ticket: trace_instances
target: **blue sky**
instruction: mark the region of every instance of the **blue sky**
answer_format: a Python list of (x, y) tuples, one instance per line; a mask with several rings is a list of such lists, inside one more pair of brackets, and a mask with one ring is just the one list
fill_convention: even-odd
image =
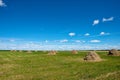
[(116, 49), (120, 49), (120, 1), (118, 0), (0, 0), (0, 48), (1, 50), (14, 49), (21, 49), (28, 50), (26, 49), (39, 50), (66, 50), (79, 49), (81, 50), (86, 49), (84, 50), (93, 49), (110, 49), (114, 48)]

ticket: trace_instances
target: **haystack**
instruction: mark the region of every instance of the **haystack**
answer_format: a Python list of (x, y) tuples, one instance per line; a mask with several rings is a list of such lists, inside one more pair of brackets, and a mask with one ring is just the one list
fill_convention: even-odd
[(111, 51), (110, 49), (108, 55), (115, 56), (120, 56), (120, 54), (116, 49), (112, 49)]
[(77, 50), (72, 50), (72, 52), (70, 53), (74, 54), (78, 54)]
[(53, 51), (49, 51), (48, 55), (56, 55), (56, 51), (52, 50)]
[(9, 50), (12, 52), (13, 52), (13, 50)]
[(22, 52), (22, 50), (19, 50), (19, 52)]
[(9, 50), (12, 52), (16, 52), (18, 50)]
[(33, 50), (36, 52), (38, 52), (38, 50)]
[(92, 52), (87, 52), (89, 53), (85, 56), (84, 60), (89, 61), (101, 61), (101, 59), (99, 55), (94, 51), (90, 51)]
[(30, 50), (28, 50), (27, 53), (32, 53), (32, 51)]
[(46, 53), (48, 51), (44, 50), (43, 53)]

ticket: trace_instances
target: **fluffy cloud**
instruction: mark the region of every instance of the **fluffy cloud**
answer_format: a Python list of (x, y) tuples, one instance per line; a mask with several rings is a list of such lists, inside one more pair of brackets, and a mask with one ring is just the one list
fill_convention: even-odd
[(99, 24), (100, 21), (98, 20), (94, 20), (92, 25), (94, 26), (95, 25)]
[(100, 36), (106, 35), (110, 35), (110, 33), (102, 32), (101, 31)]
[(86, 32), (85, 36), (89, 36), (91, 34), (87, 33)]
[(102, 41), (98, 40), (92, 40), (89, 42), (94, 43), (98, 43)]
[[(114, 19), (114, 17), (109, 17), (111, 18), (104, 18), (103, 17), (102, 22), (113, 21)], [(97, 20), (94, 20), (92, 25), (94, 25), (92, 26), (96, 25), (100, 23), (100, 20), (96, 19)]]
[(0, 42), (0, 49), (3, 50), (74, 50), (72, 49), (79, 50), (100, 50), (104, 49), (102, 50), (109, 49), (119, 49), (120, 47), (120, 43), (118, 44), (113, 45), (107, 44), (98, 44), (100, 45), (92, 44), (82, 44), (82, 47), (81, 44), (42, 44), (39, 42), (30, 42), (32, 41), (28, 42), (28, 40), (26, 43), (26, 41), (23, 43), (24, 42), (20, 43), (5, 43), (7, 42), (3, 43), (5, 42)]
[(71, 37), (76, 35), (76, 34), (72, 32), (68, 34), (70, 35), (68, 36), (72, 36)]
[(113, 21), (114, 17), (109, 17), (111, 18), (103, 18), (102, 22), (103, 21), (104, 22), (109, 21)]
[(105, 33), (106, 32), (101, 32), (100, 35), (104, 35)]
[(2, 7), (7, 5), (2, 1), (4, 0), (0, 0), (0, 6)]
[(82, 41), (78, 40), (75, 40), (75, 42), (80, 43)]
[(15, 42), (15, 39), (10, 39), (10, 42)]
[(45, 40), (45, 43), (48, 43), (48, 40)]
[(76, 40), (73, 42), (80, 43), (85, 43), (85, 41), (83, 40)]
[(66, 39), (62, 40), (60, 40), (61, 43), (68, 42), (68, 40)]

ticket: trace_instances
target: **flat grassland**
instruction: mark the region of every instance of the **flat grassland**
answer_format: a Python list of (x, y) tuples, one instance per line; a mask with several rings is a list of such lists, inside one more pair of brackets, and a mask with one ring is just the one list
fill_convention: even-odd
[(69, 51), (57, 51), (59, 52), (55, 55), (47, 55), (48, 52), (45, 52), (41, 51), (29, 53), (25, 52), (18, 52), (4, 51), (0, 51), (0, 80), (120, 80), (120, 56), (107, 56), (107, 52), (101, 51), (99, 51), (97, 52), (103, 60), (100, 62), (87, 62), (83, 60), (84, 57), (87, 53), (87, 51), (79, 51), (78, 54), (71, 54), (71, 52)]

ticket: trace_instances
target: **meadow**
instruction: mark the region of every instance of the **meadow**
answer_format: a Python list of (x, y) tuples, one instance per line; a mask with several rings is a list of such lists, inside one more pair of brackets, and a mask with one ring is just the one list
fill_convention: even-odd
[(29, 53), (25, 52), (18, 52), (4, 51), (0, 51), (0, 80), (120, 80), (120, 56), (107, 56), (108, 51), (97, 51), (97, 52), (103, 60), (99, 62), (88, 62), (83, 60), (84, 56), (86, 55), (88, 51), (79, 51), (78, 54), (71, 54), (71, 52), (69, 51), (57, 51), (59, 52), (55, 55), (47, 55), (48, 52), (41, 51)]

